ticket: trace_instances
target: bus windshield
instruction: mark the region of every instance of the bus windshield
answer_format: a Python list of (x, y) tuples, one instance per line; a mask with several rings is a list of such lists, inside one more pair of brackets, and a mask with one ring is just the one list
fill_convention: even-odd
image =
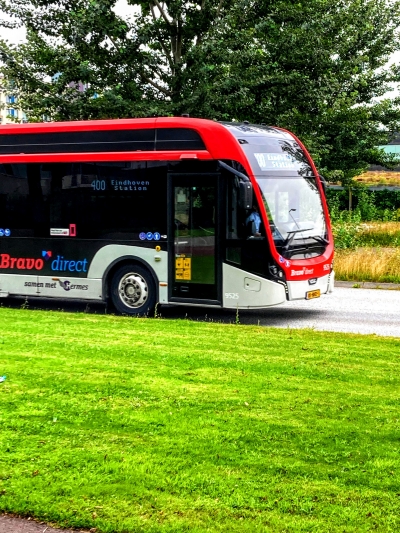
[(301, 258), (314, 257), (322, 254), (328, 244), (326, 223), (320, 194), (315, 177), (303, 152), (296, 142), (276, 139), (267, 139), (261, 144), (261, 139), (251, 139), (250, 143), (242, 145), (251, 165), (259, 186), (277, 250), (286, 258)]
[(309, 257), (319, 255), (324, 251), (327, 241), (325, 220), (320, 195), (314, 178), (262, 178), (256, 177), (259, 185), (272, 230), (273, 237), (278, 250), (286, 257), (297, 255), (304, 249), (304, 257)]

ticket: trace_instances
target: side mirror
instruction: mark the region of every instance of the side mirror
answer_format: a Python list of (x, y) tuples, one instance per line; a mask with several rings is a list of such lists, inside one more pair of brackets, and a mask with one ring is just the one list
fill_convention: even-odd
[(242, 182), (239, 182), (239, 207), (243, 209), (251, 209), (253, 200), (253, 189), (252, 184), (248, 181), (244, 182), (240, 181)]
[(324, 177), (320, 174), (319, 175), (319, 176), (324, 193), (325, 197), (326, 196), (327, 188), (327, 183)]

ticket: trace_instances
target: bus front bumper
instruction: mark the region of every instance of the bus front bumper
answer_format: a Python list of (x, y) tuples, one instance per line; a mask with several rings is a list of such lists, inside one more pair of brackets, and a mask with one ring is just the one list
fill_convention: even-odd
[(313, 291), (319, 291), (319, 295), (330, 293), (332, 293), (334, 289), (334, 283), (335, 275), (333, 270), (331, 273), (322, 277), (315, 279), (317, 280), (310, 285), (310, 280), (303, 280), (287, 281), (288, 295), (288, 300), (312, 299), (317, 293)]

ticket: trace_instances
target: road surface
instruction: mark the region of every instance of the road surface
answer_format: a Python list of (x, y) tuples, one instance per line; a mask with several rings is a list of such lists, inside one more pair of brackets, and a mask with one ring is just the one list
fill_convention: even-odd
[[(308, 301), (302, 300), (287, 303), (262, 310), (239, 310), (238, 317), (241, 324), (268, 326), (284, 328), (313, 328), (317, 330), (369, 334), (400, 337), (400, 290), (384, 290), (380, 289), (352, 288), (350, 283), (348, 287), (337, 287), (332, 294), (322, 296), (318, 299)], [(158, 310), (163, 318), (185, 318), (202, 321), (211, 321), (225, 323), (236, 323), (236, 310), (231, 310), (200, 307), (180, 306), (163, 306)], [(101, 303), (36, 299), (30, 298), (27, 305), (31, 309), (60, 310), (74, 312), (105, 313), (105, 305)], [(17, 308), (24, 304), (24, 300), (15, 299), (0, 299), (0, 305)]]
[[(291, 302), (278, 306), (262, 310), (253, 310), (239, 311), (238, 316), (241, 324), (251, 324), (284, 328), (313, 328), (317, 330), (369, 334), (400, 337), (400, 290), (387, 290), (339, 287), (332, 294), (324, 295), (318, 299), (308, 301), (304, 300)], [(232, 311), (197, 308), (189, 308), (172, 307), (160, 309), (162, 316), (172, 318), (185, 317), (197, 320), (208, 320), (232, 323), (236, 321), (236, 312)]]

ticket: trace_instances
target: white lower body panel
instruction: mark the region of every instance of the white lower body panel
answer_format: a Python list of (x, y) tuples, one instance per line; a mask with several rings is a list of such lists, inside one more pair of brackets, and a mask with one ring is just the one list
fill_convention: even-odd
[(150, 265), (156, 277), (156, 282), (158, 286), (159, 303), (168, 303), (168, 289), (167, 285), (168, 277), (168, 253), (165, 251), (157, 251), (152, 248), (147, 248), (116, 244), (103, 246), (95, 255), (91, 262), (88, 274), (88, 278), (100, 279), (104, 277), (107, 269), (109, 265), (123, 258), (128, 260), (132, 257), (132, 260), (139, 259), (142, 261), (144, 266)]
[(286, 292), (284, 286), (276, 282), (271, 281), (226, 264), (223, 264), (223, 308), (243, 309), (250, 308), (263, 308), (284, 303), (286, 300)]
[(0, 292), (7, 296), (11, 295), (63, 298), (95, 300), (102, 300), (102, 279), (93, 279), (77, 278), (66, 276), (36, 276), (5, 274), (0, 274)]
[(104, 289), (103, 279), (109, 266), (119, 260), (135, 260), (140, 258), (145, 266), (149, 265), (154, 272), (156, 277), (155, 281), (157, 285), (163, 283), (159, 287), (159, 303), (168, 303), (168, 289), (167, 285), (168, 273), (167, 263), (168, 255), (166, 251), (157, 251), (153, 249), (124, 245), (113, 244), (102, 247), (91, 260), (87, 278), (79, 278), (70, 276), (65, 272), (54, 271), (54, 275), (40, 275), (0, 274), (0, 297), (14, 296), (39, 297), (49, 297), (65, 299), (104, 300), (107, 295), (103, 293)]

